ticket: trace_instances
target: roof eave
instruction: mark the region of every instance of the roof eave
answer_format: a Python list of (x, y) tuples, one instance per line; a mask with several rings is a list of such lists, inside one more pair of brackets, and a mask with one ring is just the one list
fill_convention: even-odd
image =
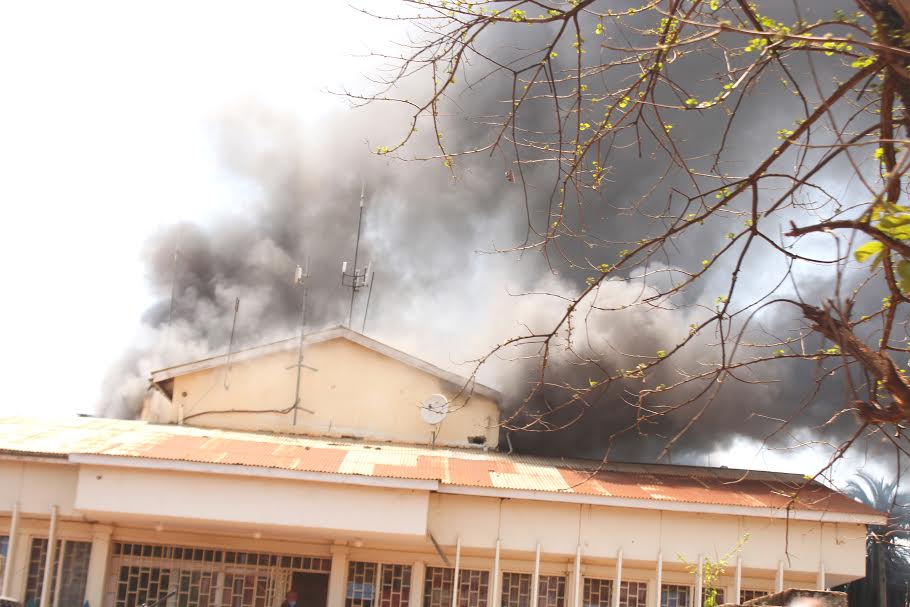
[(193, 462), (182, 460), (168, 460), (116, 455), (92, 454), (71, 454), (68, 459), (72, 463), (78, 464), (193, 473), (234, 475), (316, 482), (320, 482), (412, 490), (434, 491), (438, 493), (499, 498), (669, 511), (834, 523), (880, 525), (886, 522), (885, 515), (878, 515), (817, 510), (799, 510), (780, 508), (737, 506), (731, 505), (593, 495), (569, 492), (555, 492), (478, 487), (448, 484), (433, 480), (408, 479), (351, 474), (301, 471), (244, 465)]

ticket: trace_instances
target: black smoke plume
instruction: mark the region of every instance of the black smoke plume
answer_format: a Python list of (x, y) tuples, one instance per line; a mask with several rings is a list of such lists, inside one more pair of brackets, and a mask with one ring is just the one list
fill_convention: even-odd
[[(399, 140), (408, 115), (383, 104), (331, 115), (318, 129), (305, 129), (293, 118), (252, 102), (229, 107), (215, 121), (222, 163), (248, 195), (248, 203), (222, 212), (205, 224), (171, 224), (153, 235), (143, 249), (148, 281), (156, 300), (144, 316), (136, 348), (115, 363), (106, 379), (101, 413), (118, 416), (135, 416), (151, 370), (226, 350), (236, 299), (240, 299), (235, 348), (296, 334), (301, 292), (291, 283), (295, 266), (310, 260), (309, 330), (347, 322), (349, 294), (340, 284), (341, 260), (353, 261), (361, 187), (367, 199), (360, 253), (361, 265), (371, 259), (377, 272), (368, 316), (364, 320), (363, 296), (355, 304), (352, 327), (384, 341), (465, 375), (474, 370), (471, 362), (504, 339), (530, 329), (543, 329), (564, 307), (550, 295), (526, 293), (577, 294), (589, 273), (534, 250), (492, 253), (525, 242), (529, 224), (546, 224), (552, 171), (545, 166), (529, 169), (527, 207), (520, 184), (507, 177), (511, 162), (502, 154), (458, 159), (455, 180), (441, 161), (409, 162), (374, 156), (370, 150)], [(766, 365), (762, 384), (731, 381), (720, 388), (715, 402), (675, 449), (675, 461), (686, 461), (725, 445), (738, 436), (762, 439), (786, 420), (811, 392), (811, 363)], [(612, 442), (613, 434), (635, 421), (634, 403), (628, 402), (630, 385), (605, 389), (579, 422), (559, 432), (510, 432), (510, 442), (517, 451), (601, 457), (609, 445), (613, 459), (651, 459), (694, 413), (690, 408), (653, 426), (633, 429)], [(687, 291), (674, 308), (635, 308), (595, 317), (575, 337), (572, 347), (610, 370), (624, 364), (622, 353), (648, 356), (679, 341), (704, 312), (696, 303), (713, 297), (729, 277), (730, 266), (721, 263), (700, 291)], [(609, 183), (586, 217), (588, 232), (617, 246), (595, 252), (605, 257), (654, 228), (628, 209), (664, 168), (630, 149), (611, 169)], [(788, 93), (779, 91), (756, 96), (744, 105), (730, 144), (731, 155), (746, 158), (774, 144), (774, 117), (796, 107)], [(513, 411), (533, 383), (536, 361), (525, 351), (497, 357), (481, 369), (479, 379), (505, 392), (504, 412)], [(837, 386), (824, 388), (775, 441), (835, 438), (844, 431), (841, 425), (818, 428), (843, 405)], [(632, 301), (650, 287), (641, 268), (601, 289), (596, 304), (615, 306)], [(703, 239), (690, 240), (665, 265), (692, 268), (717, 249), (724, 232), (708, 224)], [(464, 118), (448, 118), (444, 136), (453, 148), (469, 148), (489, 137), (489, 126)], [(508, 95), (508, 90), (502, 83), (467, 92), (458, 101), (461, 115), (483, 115)], [(749, 262), (744, 298), (761, 296), (785, 270), (759, 258)], [(552, 362), (558, 381), (579, 386), (594, 377), (595, 370), (567, 351)], [(508, 32), (508, 45), (489, 42), (500, 53), (520, 52), (540, 44), (536, 27)], [(678, 132), (682, 146), (702, 147), (713, 126), (703, 119), (695, 132), (680, 124)], [(760, 318), (762, 331), (782, 335), (796, 325), (795, 315)], [(831, 277), (820, 275), (800, 293), (808, 301), (825, 294)], [(692, 348), (692, 366), (712, 360), (708, 339)], [(580, 261), (590, 255), (579, 242), (567, 242), (567, 256)], [(419, 136), (414, 154), (431, 153), (429, 133)], [(546, 123), (547, 111), (532, 108), (522, 119)], [(532, 403), (531, 412), (546, 406), (540, 397)]]

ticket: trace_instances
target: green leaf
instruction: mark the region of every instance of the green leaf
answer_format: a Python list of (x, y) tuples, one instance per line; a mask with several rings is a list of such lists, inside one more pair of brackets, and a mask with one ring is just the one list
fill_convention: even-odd
[(854, 254), (856, 260), (862, 263), (868, 260), (871, 256), (879, 254), (884, 249), (884, 245), (880, 242), (876, 240), (873, 240), (857, 248)]
[(885, 228), (891, 228), (905, 225), (910, 223), (910, 214), (904, 213), (898, 213), (900, 214), (888, 215), (882, 218), (880, 222), (880, 227)]
[(895, 240), (906, 240), (910, 239), (910, 225), (903, 225), (895, 227), (886, 227), (880, 230)]
[(902, 260), (895, 266), (899, 277), (898, 283), (901, 290), (905, 293), (910, 293), (910, 261)]

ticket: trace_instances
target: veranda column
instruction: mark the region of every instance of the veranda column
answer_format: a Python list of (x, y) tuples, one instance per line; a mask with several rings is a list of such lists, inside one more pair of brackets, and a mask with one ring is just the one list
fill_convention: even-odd
[(19, 527), (19, 505), (17, 501), (13, 507), (11, 522), (9, 532), (9, 536), (7, 548), (7, 557), (1, 585), (0, 586), (0, 596), (6, 597), (10, 597), (12, 573), (15, 565), (16, 546)]
[(661, 603), (662, 585), (662, 577), (663, 561), (662, 552), (658, 552), (657, 558), (656, 573), (655, 588), (654, 597), (651, 601), (651, 605), (654, 607), (660, 607)]
[(740, 601), (742, 586), (742, 559), (741, 555), (737, 555), (735, 576), (734, 595), (732, 598), (738, 604)]
[(620, 592), (622, 577), (622, 568), (623, 552), (621, 547), (617, 551), (615, 571), (615, 578), (613, 584), (612, 607), (620, 607)]
[(496, 543), (494, 561), (493, 574), (493, 578), (490, 585), (492, 595), (490, 598), (489, 604), (493, 607), (501, 607), (501, 574), (500, 570), (501, 566), (500, 560), (501, 546), (501, 540), (497, 539)]
[(576, 550), (573, 579), (573, 603), (574, 607), (581, 607), (581, 603), (583, 590), (583, 585), (581, 577), (581, 545), (578, 543)]
[(409, 607), (422, 607), (424, 597), (423, 592), (425, 583), (426, 569), (426, 563), (423, 561), (416, 561), (412, 564), (411, 575), (411, 583), (408, 603)]
[[(30, 534), (28, 530), (23, 528), (24, 525), (20, 521), (20, 526), (15, 543), (14, 551), (11, 549), (8, 555), (7, 567), (13, 567), (11, 574), (10, 583), (7, 592), (7, 596), (24, 604), (27, 581), (27, 574), (30, 557)], [(20, 518), (22, 518), (22, 514), (20, 510)]]
[(63, 538), (60, 543), (60, 552), (58, 560), (58, 568), (53, 591), (52, 605), (59, 607), (60, 605), (60, 597), (66, 554), (67, 540)]
[(331, 547), (332, 560), (329, 578), (329, 583), (327, 601), (327, 607), (343, 607), (345, 600), (345, 580), (347, 571), (348, 557), (348, 550), (347, 546), (335, 545)]
[(57, 506), (53, 506), (51, 512), (51, 516), (48, 535), (48, 545), (46, 553), (45, 566), (40, 599), (39, 607), (49, 607), (49, 600), (52, 595), (53, 590), (51, 583), (53, 576), (56, 547), (57, 533), (57, 520), (58, 510)]
[(459, 582), (461, 551), (461, 541), (459, 536), (456, 540), (456, 546), (455, 565), (453, 575), (452, 603), (452, 607), (457, 607), (458, 603)]
[(112, 527), (105, 525), (95, 524), (92, 528), (92, 544), (90, 552), (84, 601), (91, 607), (101, 607), (103, 600), (104, 589), (107, 576), (107, 566), (110, 554)]

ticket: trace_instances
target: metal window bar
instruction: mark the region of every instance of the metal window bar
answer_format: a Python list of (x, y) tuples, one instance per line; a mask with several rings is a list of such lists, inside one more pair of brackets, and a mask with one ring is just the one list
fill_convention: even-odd
[[(533, 575), (529, 573), (504, 572), (502, 576), (502, 607), (530, 607), (532, 594), (531, 590)], [(538, 581), (538, 603), (536, 607), (565, 607), (566, 580), (565, 576), (551, 575), (540, 575)]]
[[(490, 595), (490, 572), (485, 570), (476, 570), (460, 569), (459, 574), (458, 607), (487, 607)], [(452, 602), (454, 575), (454, 569), (446, 567), (427, 567), (424, 585), (424, 596), (423, 607), (451, 607)]]
[[(6, 564), (8, 560), (9, 544), (9, 536), (0, 536), (0, 579), (4, 578)], [(0, 592), (2, 592), (1, 588)]]
[(767, 590), (749, 589), (742, 589), (740, 592), (740, 603), (744, 603), (744, 602), (765, 596), (770, 594)]
[(661, 590), (661, 607), (694, 607), (691, 603), (692, 591), (692, 587), (687, 585), (663, 584)]
[(290, 579), (295, 571), (327, 573), (331, 568), (331, 558), (226, 550), (208, 547), (178, 546), (115, 542), (112, 547), (113, 560), (107, 588), (105, 607), (252, 607), (274, 607), (290, 586)]
[[(726, 602), (725, 599), (725, 589), (718, 587), (716, 590), (715, 605), (722, 605)], [(702, 592), (702, 596), (701, 605), (703, 605), (707, 599), (709, 590), (708, 588), (703, 588)]]
[[(59, 595), (59, 607), (82, 607), (87, 581), (91, 542), (64, 540), (57, 540), (50, 585), (55, 589), (59, 588), (59, 592), (50, 593), (49, 607), (55, 607), (55, 596)], [(25, 600), (39, 604), (43, 588), (44, 571), (49, 543), (47, 538), (32, 538), (30, 547)]]
[[(583, 589), (583, 607), (610, 607), (612, 603), (613, 580), (608, 579), (592, 578), (585, 577)], [(620, 607), (648, 607), (647, 582), (635, 581), (621, 581), (620, 586), (620, 592), (619, 603)]]
[(346, 584), (345, 607), (408, 607), (410, 591), (411, 565), (371, 562), (349, 561)]

